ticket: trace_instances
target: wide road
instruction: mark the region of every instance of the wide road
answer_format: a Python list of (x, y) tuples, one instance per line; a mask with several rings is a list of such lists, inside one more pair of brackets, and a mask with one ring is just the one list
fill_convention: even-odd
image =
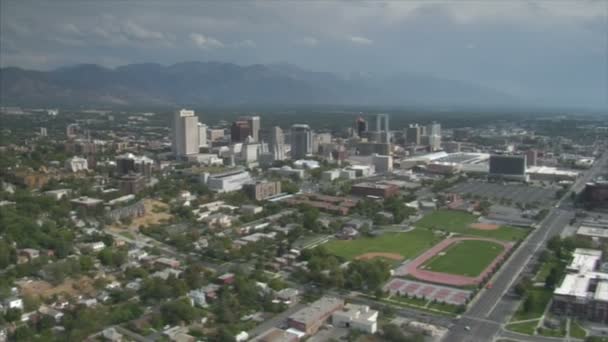
[[(461, 318), (449, 331), (442, 341), (456, 342), (461, 341), (465, 342), (492, 341), (515, 310), (519, 301), (512, 298), (506, 294), (522, 272), (538, 255), (549, 238), (560, 233), (574, 216), (574, 210), (561, 205), (569, 197), (567, 193), (557, 204), (540, 224), (538, 228), (532, 232), (501, 268), (491, 281), (494, 286), (490, 289), (483, 289), (471, 304), (468, 311)], [(602, 172), (608, 155), (604, 154), (598, 159), (593, 168), (584, 173), (575, 183), (572, 187), (572, 191), (579, 192), (583, 189), (584, 184)], [(517, 340), (523, 340), (520, 335)], [(533, 336), (528, 340), (535, 340)]]

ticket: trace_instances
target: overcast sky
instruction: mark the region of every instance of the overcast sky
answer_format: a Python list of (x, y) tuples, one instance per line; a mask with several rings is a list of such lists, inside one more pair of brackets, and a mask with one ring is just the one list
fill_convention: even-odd
[(39, 69), (48, 69), (76, 63), (96, 63), (111, 67), (131, 63), (156, 62), (164, 64), (196, 60), (203, 61), (214, 60), (247, 64), (286, 62), (310, 69), (343, 73), (384, 74), (399, 72), (418, 72), (434, 74), (439, 77), (471, 81), (518, 95), (535, 91), (539, 97), (550, 96), (554, 85), (562, 96), (577, 96), (581, 100), (607, 102), (608, 62), (608, 0), (546, 1), (489, 0), (479, 1), (400, 1), (396, 2), (364, 1), (139, 1), (53, 1), (1, 0), (0, 65)]

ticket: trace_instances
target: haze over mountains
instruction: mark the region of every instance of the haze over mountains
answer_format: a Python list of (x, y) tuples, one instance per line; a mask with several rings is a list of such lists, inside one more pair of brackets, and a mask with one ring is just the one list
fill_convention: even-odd
[(507, 94), (468, 82), (443, 79), (423, 74), (403, 73), (385, 77), (373, 77), (359, 76), (346, 78), (333, 73), (309, 71), (289, 64), (250, 65), (246, 66), (217, 62), (185, 62), (166, 66), (155, 64), (131, 64), (111, 69), (91, 64), (84, 64), (61, 68), (50, 71), (37, 71), (8, 67), (0, 70), (0, 99), (4, 105), (123, 105), (128, 106), (151, 105), (173, 106), (192, 105), (241, 105), (258, 104), (271, 105), (304, 104), (432, 106), (453, 105), (507, 106), (516, 99)]

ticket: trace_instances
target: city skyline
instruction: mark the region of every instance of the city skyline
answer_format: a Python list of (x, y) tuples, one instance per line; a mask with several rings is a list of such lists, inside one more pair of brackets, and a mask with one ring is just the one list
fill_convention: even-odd
[[(587, 1), (429, 2), (291, 2), (285, 3), (256, 1), (235, 3), (185, 2), (169, 5), (158, 2), (130, 2), (80, 3), (55, 1), (51, 4), (28, 1), (3, 1), (2, 6), (0, 61), (2, 67), (13, 66), (43, 70), (83, 63), (92, 63), (112, 67), (135, 63), (159, 63), (166, 65), (187, 61), (219, 61), (243, 65), (287, 63), (318, 72), (332, 72), (347, 78), (368, 77), (383, 79), (390, 75), (402, 73), (425, 74), (445, 79), (467, 81), (517, 97), (563, 104), (606, 106), (608, 102), (607, 31), (608, 4), (602, 1)], [(165, 15), (181, 19), (172, 21), (160, 20)]]

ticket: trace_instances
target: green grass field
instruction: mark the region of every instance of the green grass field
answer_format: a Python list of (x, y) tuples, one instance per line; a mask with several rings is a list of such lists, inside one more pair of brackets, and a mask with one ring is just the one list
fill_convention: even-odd
[(444, 250), (444, 254), (435, 256), (423, 266), (426, 270), (473, 277), (478, 276), (505, 248), (499, 244), (488, 241), (470, 240), (466, 240), (455, 243)]
[(486, 237), (506, 241), (515, 241), (523, 239), (529, 233), (526, 229), (507, 226), (502, 226), (495, 230), (481, 230), (469, 227), (471, 224), (477, 222), (476, 217), (469, 213), (459, 211), (445, 210), (437, 210), (425, 216), (414, 224), (418, 227), (433, 229), (437, 229), (466, 235)]
[(570, 336), (576, 338), (583, 339), (587, 336), (587, 332), (586, 331), (578, 322), (574, 321), (572, 321), (570, 325)]
[(538, 319), (533, 321), (521, 323), (509, 324), (505, 327), (509, 330), (520, 333), (528, 335), (533, 335), (535, 331), (536, 327), (538, 323)]
[(437, 242), (442, 239), (429, 230), (425, 229), (414, 229), (413, 231), (405, 233), (389, 233), (374, 237), (366, 237), (353, 240), (332, 240), (323, 245), (331, 253), (342, 258), (350, 260), (364, 253), (378, 252), (395, 253), (399, 254), (405, 259), (411, 258), (419, 254), (437, 243)]
[(523, 300), (518, 309), (513, 316), (511, 320), (512, 321), (528, 320), (529, 319), (540, 318), (553, 295), (553, 291), (542, 288), (534, 288), (529, 291), (533, 298), (533, 304), (529, 312), (524, 311)]

